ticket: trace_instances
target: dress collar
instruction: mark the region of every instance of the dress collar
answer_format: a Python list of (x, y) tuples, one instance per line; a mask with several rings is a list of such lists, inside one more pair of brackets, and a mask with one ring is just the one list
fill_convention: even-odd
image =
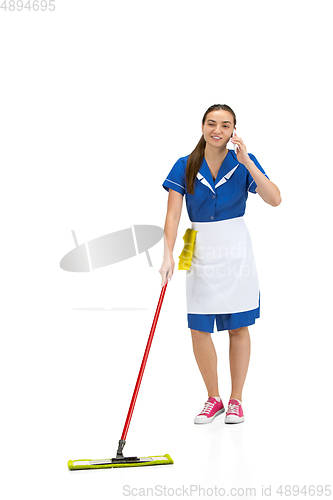
[(217, 188), (226, 182), (232, 175), (238, 166), (237, 156), (233, 150), (229, 150), (219, 170), (215, 182), (213, 180), (212, 174), (204, 156), (202, 164), (196, 177), (214, 193)]

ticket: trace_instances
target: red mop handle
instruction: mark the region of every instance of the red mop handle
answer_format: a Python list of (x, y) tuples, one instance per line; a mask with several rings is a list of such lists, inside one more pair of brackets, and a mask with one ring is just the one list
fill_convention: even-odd
[(165, 293), (168, 282), (168, 279), (165, 284), (162, 288), (160, 296), (155, 314), (150, 333), (149, 337), (140, 369), (136, 384), (130, 405), (126, 420), (121, 438), (121, 440), (125, 441), (136, 401), (140, 386), (146, 364), (148, 357), (154, 334)]

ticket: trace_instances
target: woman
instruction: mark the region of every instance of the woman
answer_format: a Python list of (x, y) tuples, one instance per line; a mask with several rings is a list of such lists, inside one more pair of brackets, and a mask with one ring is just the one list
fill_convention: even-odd
[[(175, 264), (172, 254), (176, 240), (184, 195), (192, 230), (196, 231), (195, 242), (191, 267), (186, 272), (186, 289), (188, 326), (191, 330), (194, 354), (208, 393), (208, 398), (202, 411), (194, 419), (195, 424), (209, 423), (225, 410), (218, 388), (217, 357), (211, 335), (216, 320), (217, 331), (228, 330), (230, 339), (230, 367), (232, 387), (225, 419), (225, 423), (239, 423), (244, 421), (242, 402), (242, 392), (248, 368), (250, 353), (250, 340), (248, 328), (260, 314), (260, 292), (250, 236), (243, 218), (248, 192), (258, 193), (265, 202), (276, 207), (282, 202), (279, 189), (268, 177), (253, 154), (248, 154), (244, 142), (236, 133), (236, 115), (229, 106), (217, 104), (210, 107), (202, 118), (202, 136), (193, 152), (177, 161), (162, 185), (169, 192), (167, 212), (164, 230), (164, 257), (160, 271), (163, 286), (172, 276)], [(236, 150), (227, 150), (226, 145), (231, 140)]]

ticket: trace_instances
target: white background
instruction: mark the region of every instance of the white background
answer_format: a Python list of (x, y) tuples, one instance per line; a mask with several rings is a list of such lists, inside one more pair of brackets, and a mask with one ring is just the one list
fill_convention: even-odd
[[(263, 487), (272, 487), (272, 498), (278, 486), (331, 484), (331, 364), (332, 330), (330, 316), (332, 299), (331, 244), (332, 129), (331, 22), (328, 1), (238, 2), (169, 0), (115, 2), (108, 0), (55, 0), (55, 12), (0, 11), (0, 131), (2, 256), (1, 291), (1, 497), (5, 499), (109, 499), (123, 496), (124, 485), (135, 488), (177, 487), (255, 488), (259, 498)], [(168, 194), (161, 185), (176, 160), (192, 151), (200, 138), (202, 115), (214, 103), (229, 104), (237, 115), (237, 132), (281, 191), (283, 202), (277, 209), (267, 205), (258, 195), (248, 194), (246, 221), (252, 237), (261, 289), (261, 318), (250, 329), (253, 350), (243, 396), (245, 424), (228, 427), (221, 416), (208, 426), (194, 426), (193, 419), (206, 401), (206, 391), (195, 361), (186, 317), (185, 274), (176, 269), (189, 220), (184, 203), (175, 250), (176, 268), (167, 290), (127, 440), (125, 455), (172, 455), (173, 466), (68, 472), (68, 459), (115, 457), (161, 288), (159, 269), (163, 258), (162, 240), (150, 252), (152, 268), (144, 255), (89, 273), (69, 273), (60, 269), (60, 260), (74, 245), (71, 230), (75, 230), (79, 244), (137, 223), (164, 226)], [(221, 397), (227, 406), (230, 389), (228, 332), (215, 332)], [(139, 308), (132, 311), (111, 311), (116, 307)]]

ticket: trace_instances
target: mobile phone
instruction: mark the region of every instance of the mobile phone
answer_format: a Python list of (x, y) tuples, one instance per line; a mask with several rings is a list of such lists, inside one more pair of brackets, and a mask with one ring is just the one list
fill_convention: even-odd
[[(234, 148), (236, 155), (239, 151), (239, 149), (238, 145), (234, 144)], [(234, 137), (234, 131), (232, 134), (232, 137)]]

